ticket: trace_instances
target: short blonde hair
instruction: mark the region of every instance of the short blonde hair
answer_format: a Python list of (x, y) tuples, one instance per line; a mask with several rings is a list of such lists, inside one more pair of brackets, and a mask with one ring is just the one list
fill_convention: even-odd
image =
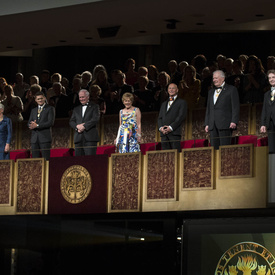
[(0, 109), (3, 109), (3, 111), (5, 107), (4, 106), (1, 102), (0, 105)]
[(124, 93), (122, 97), (122, 102), (124, 102), (124, 100), (129, 99), (130, 99), (133, 104), (134, 100), (134, 97), (132, 93)]

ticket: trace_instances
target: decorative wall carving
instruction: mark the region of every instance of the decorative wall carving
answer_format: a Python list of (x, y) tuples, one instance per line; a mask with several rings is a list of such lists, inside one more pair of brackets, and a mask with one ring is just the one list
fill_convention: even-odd
[(115, 211), (140, 211), (140, 203), (139, 199), (140, 195), (140, 176), (141, 164), (140, 166), (141, 153), (128, 153), (126, 154), (113, 154), (111, 157), (111, 172), (109, 175), (109, 208), (108, 206), (110, 212)]
[(182, 150), (182, 158), (183, 160), (181, 168), (183, 172), (183, 177), (181, 183), (181, 190), (188, 190), (211, 189), (213, 188), (214, 154), (214, 150), (212, 146), (208, 148), (186, 149)]

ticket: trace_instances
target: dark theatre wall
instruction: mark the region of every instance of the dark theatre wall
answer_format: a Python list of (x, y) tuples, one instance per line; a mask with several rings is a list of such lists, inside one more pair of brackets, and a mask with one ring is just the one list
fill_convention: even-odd
[(15, 79), (15, 75), (18, 71), (22, 71), (27, 79), (34, 74), (40, 75), (42, 69), (48, 69), (52, 73), (59, 72), (64, 76), (71, 80), (76, 73), (80, 73), (86, 70), (92, 71), (95, 65), (102, 64), (106, 67), (108, 71), (119, 68), (124, 70), (124, 65), (127, 58), (132, 57), (137, 61), (136, 66), (147, 65), (145, 61), (149, 57), (150, 63), (155, 65), (161, 70), (167, 70), (167, 64), (170, 59), (174, 59), (180, 62), (183, 60), (190, 62), (193, 57), (198, 54), (204, 54), (208, 60), (212, 60), (216, 58), (217, 54), (221, 53), (231, 58), (235, 59), (241, 54), (245, 54), (249, 55), (254, 54), (260, 58), (265, 66), (266, 58), (269, 55), (275, 55), (275, 31), (259, 31), (255, 32), (219, 33), (174, 33), (161, 35), (160, 45), (128, 46), (77, 47), (67, 46), (42, 49), (34, 49), (32, 57), (0, 57), (1, 64), (0, 75), (6, 77), (9, 82), (13, 83)]

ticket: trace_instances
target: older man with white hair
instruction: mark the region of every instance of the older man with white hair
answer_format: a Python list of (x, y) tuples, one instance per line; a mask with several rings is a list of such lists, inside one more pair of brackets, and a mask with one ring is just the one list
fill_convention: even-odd
[(96, 155), (97, 143), (99, 140), (99, 136), (97, 128), (97, 125), (100, 118), (100, 113), (98, 104), (96, 104), (90, 101), (89, 100), (90, 95), (88, 91), (82, 88), (79, 93), (79, 100), (81, 104), (77, 106), (73, 109), (73, 112), (69, 123), (71, 127), (75, 130), (74, 138), (75, 148), (75, 156), (92, 155)]

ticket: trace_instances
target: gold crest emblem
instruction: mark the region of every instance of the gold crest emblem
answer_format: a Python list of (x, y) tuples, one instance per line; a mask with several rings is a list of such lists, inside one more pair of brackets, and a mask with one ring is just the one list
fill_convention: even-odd
[(216, 268), (215, 275), (235, 275), (239, 274), (250, 275), (273, 275), (275, 271), (275, 259), (271, 252), (269, 251), (263, 246), (257, 243), (251, 242), (243, 242), (235, 245), (229, 249), (222, 255)]
[(92, 182), (91, 177), (87, 169), (82, 166), (78, 165), (73, 165), (68, 168), (63, 174), (61, 180), (60, 186), (62, 195), (66, 201), (67, 201), (73, 204), (77, 204), (82, 202), (83, 201), (87, 198), (91, 191), (92, 186)]

